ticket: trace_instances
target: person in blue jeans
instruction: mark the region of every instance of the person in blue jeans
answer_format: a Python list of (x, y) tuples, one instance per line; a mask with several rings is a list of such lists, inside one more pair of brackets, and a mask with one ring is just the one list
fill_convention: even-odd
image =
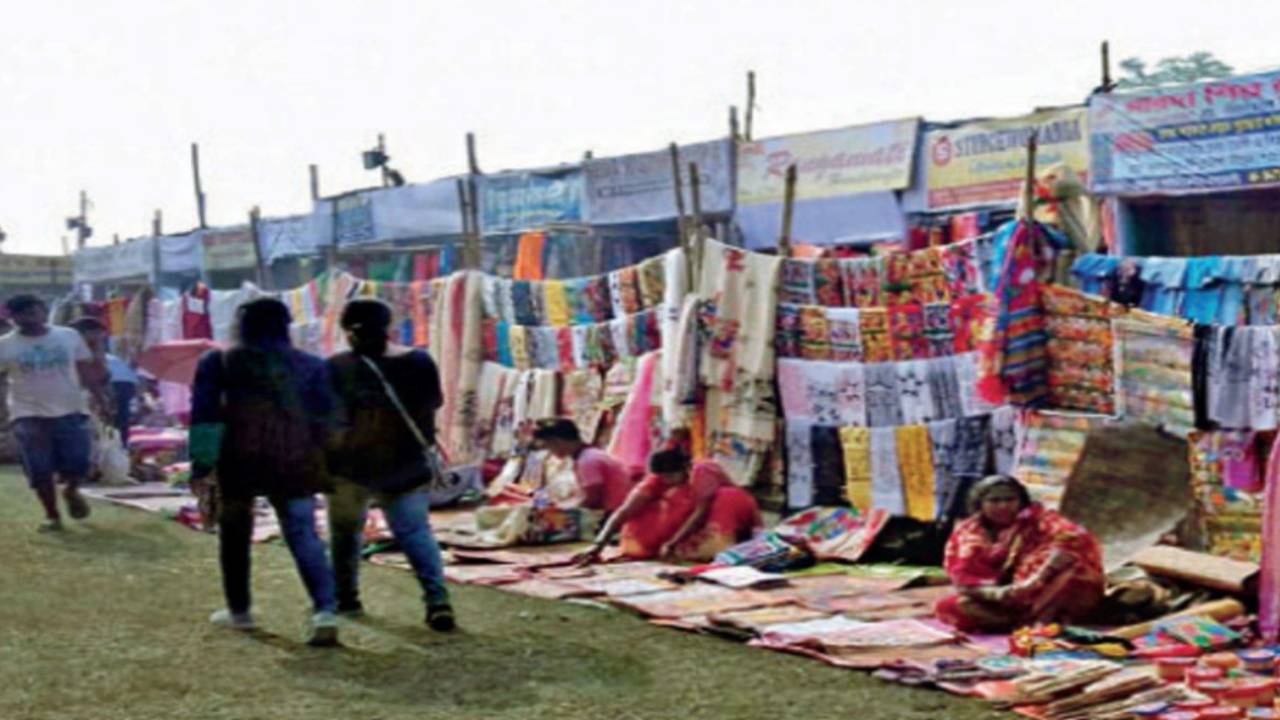
[(191, 447), (193, 480), (215, 473), (220, 506), (217, 514), (219, 553), (226, 607), (209, 617), (215, 625), (247, 631), (257, 626), (251, 612), (250, 565), (254, 506), (257, 497), (267, 497), (281, 524), (282, 534), (313, 604), (307, 631), (307, 643), (320, 647), (337, 644), (336, 596), (333, 571), (316, 527), (316, 494), (329, 490), (325, 451), (333, 406), (325, 361), (290, 346), (290, 313), (281, 302), (266, 297), (246, 304), (238, 310), (239, 343), (228, 351), (212, 351), (199, 361), (193, 385)]
[(423, 443), (434, 444), (436, 432), (434, 418), (443, 401), (438, 369), (428, 353), (389, 345), (392, 309), (380, 300), (357, 299), (347, 304), (340, 319), (351, 350), (328, 359), (329, 372), (339, 410), (331, 463), (335, 482), (329, 508), (331, 548), (337, 583), (340, 615), (360, 616), (363, 612), (358, 583), (365, 519), (371, 500), (382, 508), (395, 539), (408, 558), (422, 587), (428, 626), (443, 633), (455, 628), (455, 620), (444, 578), (441, 551), (428, 521), (429, 505)]

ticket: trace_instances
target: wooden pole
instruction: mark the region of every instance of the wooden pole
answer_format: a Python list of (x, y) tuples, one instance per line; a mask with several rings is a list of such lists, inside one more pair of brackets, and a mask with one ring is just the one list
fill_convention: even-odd
[(201, 177), (199, 159), (199, 148), (198, 143), (193, 142), (191, 145), (191, 157), (194, 187), (196, 198), (199, 227), (203, 229), (207, 227), (206, 214), (206, 197), (202, 189)]
[(1102, 82), (1101, 89), (1103, 93), (1109, 93), (1114, 87), (1111, 74), (1109, 46), (1109, 41), (1103, 41), (1101, 45)]
[(467, 182), (460, 178), (456, 182), (461, 220), (463, 249), (463, 264), (467, 267), (471, 267), (472, 239), (470, 205), (470, 201), (468, 197)]
[(382, 133), (378, 133), (378, 150), (381, 156), (382, 162), (380, 166), (382, 185), (384, 187), (388, 187), (390, 183), (388, 174), (386, 148), (385, 135)]
[(471, 234), (470, 238), (471, 256), (469, 268), (477, 270), (481, 269), (483, 258), (483, 236), (481, 231), (478, 186), (475, 176), (473, 175), (468, 178), (469, 209), (471, 221)]
[(482, 174), (478, 164), (476, 148), (475, 134), (469, 131), (466, 135), (466, 145), (469, 173), (472, 175)]
[(729, 137), (731, 141), (736, 142), (741, 140), (737, 106), (731, 105), (729, 109)]
[(756, 92), (756, 77), (754, 71), (748, 71), (747, 77), (748, 85), (744, 138), (749, 143), (753, 137), (753, 123)]
[(686, 276), (687, 286), (692, 288), (693, 274), (692, 264), (694, 260), (692, 248), (690, 242), (685, 214), (685, 210), (678, 145), (673, 142), (669, 147), (673, 176), (673, 186), (676, 211), (677, 230), (679, 245), (685, 254), (686, 262)]
[(690, 162), (688, 168), (689, 176), (693, 231), (690, 239), (692, 254), (686, 261), (692, 265), (691, 272), (692, 277), (700, 278), (705, 239), (700, 194), (700, 176), (697, 163)]
[(272, 290), (271, 276), (267, 269), (261, 247), (260, 228), (261, 213), (259, 206), (254, 206), (249, 213), (249, 230), (255, 259), (256, 281), (259, 287), (268, 290)]
[(77, 247), (82, 248), (86, 246), (89, 235), (87, 220), (87, 214), (88, 204), (87, 191), (81, 190), (79, 194), (79, 207), (78, 218), (79, 226), (77, 230), (78, 243)]
[(320, 196), (320, 190), (318, 170), (318, 164), (310, 164), (309, 169), (310, 189), (311, 197), (313, 201), (319, 200)]
[(781, 234), (778, 245), (778, 254), (785, 258), (791, 255), (791, 237), (797, 176), (797, 165), (793, 164), (788, 167), (785, 179), (785, 190)]
[(1034, 220), (1035, 185), (1036, 179), (1036, 159), (1038, 147), (1038, 130), (1033, 130), (1027, 142), (1027, 154), (1026, 169), (1023, 193), (1023, 209), (1027, 219)]
[(163, 226), (162, 209), (156, 209), (152, 221), (152, 235), (158, 237), (163, 235)]
[[(331, 280), (334, 273), (338, 270), (339, 260), (336, 233), (331, 235), (329, 242), (325, 247), (324, 255), (326, 262), (326, 272), (330, 274)], [(336, 228), (337, 208), (337, 201), (330, 203), (330, 211), (332, 219), (332, 226)]]

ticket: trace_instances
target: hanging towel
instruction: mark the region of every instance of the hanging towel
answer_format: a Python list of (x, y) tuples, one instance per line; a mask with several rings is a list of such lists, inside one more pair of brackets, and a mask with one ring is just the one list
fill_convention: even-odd
[(905, 425), (897, 428), (895, 439), (907, 516), (925, 522), (933, 521), (936, 513), (935, 490), (935, 474), (933, 464), (931, 439), (926, 425)]
[(956, 428), (958, 421), (954, 419), (935, 420), (927, 425), (931, 445), (933, 466), (933, 486), (935, 510), (934, 520), (942, 520), (946, 513), (946, 509), (956, 480), (950, 469), (953, 448), (956, 442)]
[(511, 357), (511, 366), (520, 370), (530, 370), (533, 364), (530, 352), (528, 333), (528, 327), (523, 325), (509, 325), (509, 350)]
[(889, 362), (895, 359), (893, 342), (889, 332), (889, 315), (887, 310), (883, 308), (871, 308), (863, 307), (859, 314), (859, 318), (865, 361), (869, 363)]
[(884, 510), (892, 515), (904, 515), (907, 510), (897, 454), (895, 427), (874, 427), (869, 430), (872, 479), (872, 509)]
[(935, 418), (933, 414), (935, 409), (931, 393), (927, 370), (929, 360), (916, 360), (912, 361), (894, 363), (897, 391), (901, 408), (902, 424), (909, 425), (923, 424)]
[(801, 349), (802, 338), (801, 323), (801, 316), (804, 305), (780, 304), (777, 311), (775, 338), (775, 348), (779, 358), (802, 358)]
[(859, 315), (860, 311), (854, 308), (831, 308), (826, 311), (827, 320), (830, 330), (831, 359), (835, 361), (848, 362), (861, 362), (865, 360), (861, 334)]
[(845, 495), (850, 505), (858, 509), (860, 514), (869, 513), (872, 507), (872, 477), (870, 451), (870, 432), (867, 428), (857, 427), (842, 427), (839, 432), (845, 469), (846, 485)]
[(825, 308), (810, 306), (801, 306), (800, 315), (800, 356), (805, 359), (812, 360), (832, 360), (831, 329), (828, 323)]
[(839, 427), (816, 425), (811, 428), (814, 475), (814, 501), (816, 505), (831, 506), (841, 506), (846, 505), (843, 495), (846, 483), (843, 452), (839, 436)]
[(555, 326), (568, 326), (572, 320), (566, 288), (564, 282), (552, 280), (541, 284), (543, 290), (547, 324)]
[(803, 509), (814, 505), (814, 460), (812, 452), (812, 433), (813, 423), (806, 419), (795, 419), (787, 418), (786, 425), (787, 478), (787, 506), (793, 510)]
[(897, 384), (897, 373), (894, 363), (874, 363), (863, 366), (866, 389), (867, 424), (872, 427), (889, 427), (903, 424), (903, 416)]
[(546, 237), (544, 233), (538, 232), (532, 232), (521, 235), (518, 242), (517, 255), (513, 270), (513, 278), (517, 280), (544, 280), (544, 267), (543, 262), (546, 243)]

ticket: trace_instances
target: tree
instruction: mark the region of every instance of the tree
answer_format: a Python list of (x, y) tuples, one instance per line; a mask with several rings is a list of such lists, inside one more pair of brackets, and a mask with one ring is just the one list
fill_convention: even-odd
[(1118, 64), (1127, 76), (1120, 79), (1116, 84), (1117, 89), (1125, 89), (1149, 87), (1170, 83), (1175, 84), (1188, 83), (1208, 79), (1217, 79), (1230, 76), (1234, 71), (1232, 67), (1217, 58), (1210, 52), (1201, 51), (1184, 56), (1175, 56), (1162, 59), (1157, 62), (1153, 72), (1148, 72), (1147, 64), (1139, 58), (1128, 58)]

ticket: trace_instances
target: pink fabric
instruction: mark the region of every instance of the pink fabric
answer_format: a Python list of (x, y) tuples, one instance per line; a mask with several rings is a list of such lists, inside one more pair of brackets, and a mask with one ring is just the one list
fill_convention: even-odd
[(178, 417), (185, 425), (189, 418), (192, 406), (192, 399), (190, 386), (178, 383), (159, 381), (158, 385), (159, 395), (164, 413), (171, 416)]
[(582, 507), (602, 510), (607, 513), (615, 512), (623, 503), (633, 488), (637, 475), (630, 470), (621, 462), (599, 449), (590, 447), (583, 450), (575, 460), (575, 472), (579, 486), (583, 493)]
[(639, 359), (635, 383), (618, 419), (616, 432), (608, 450), (611, 455), (627, 465), (647, 468), (648, 457), (652, 450), (651, 426), (654, 412), (659, 409), (653, 402), (655, 374), (659, 352), (652, 352)]
[(1258, 460), (1255, 448), (1256, 433), (1248, 431), (1224, 431), (1222, 435), (1220, 449), (1224, 483), (1229, 488), (1250, 492), (1258, 492), (1263, 489), (1257, 461)]
[(1259, 612), (1258, 623), (1262, 639), (1269, 644), (1275, 643), (1280, 635), (1280, 525), (1278, 516), (1280, 512), (1280, 436), (1278, 436), (1271, 449), (1266, 472), (1262, 527), (1262, 555), (1259, 594)]

